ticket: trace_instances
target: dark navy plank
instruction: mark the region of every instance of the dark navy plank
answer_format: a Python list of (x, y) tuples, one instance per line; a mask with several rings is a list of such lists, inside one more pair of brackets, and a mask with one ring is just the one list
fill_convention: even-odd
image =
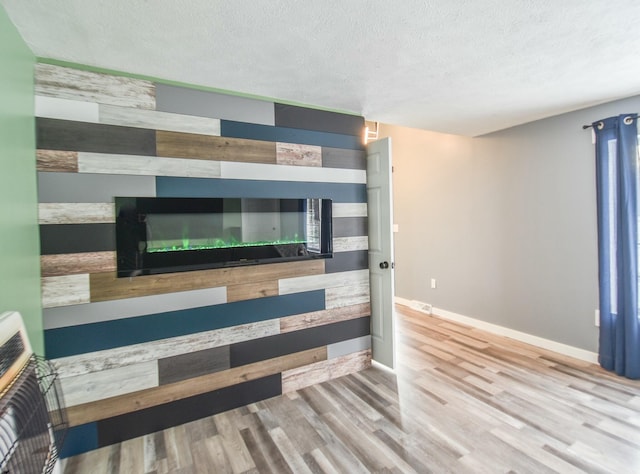
[(333, 258), (327, 259), (325, 261), (325, 273), (332, 273), (364, 269), (368, 268), (368, 250), (356, 250), (358, 251), (339, 252), (333, 254)]
[[(195, 178), (167, 177), (156, 177), (156, 197), (238, 197), (251, 198), (255, 197), (268, 198), (326, 198), (331, 199), (335, 202), (362, 203), (367, 202), (366, 185), (362, 184), (302, 182), (246, 180)], [(365, 233), (356, 235), (368, 235)]]
[(364, 317), (316, 327), (252, 340), (231, 345), (231, 367), (236, 367), (276, 357), (359, 337), (370, 334), (370, 316)]
[(333, 238), (342, 237), (364, 236), (368, 235), (368, 222), (367, 217), (345, 217), (341, 218), (333, 218)]
[(155, 130), (71, 121), (43, 118), (36, 118), (37, 131), (36, 133), (38, 149), (88, 152), (156, 156), (156, 137)]
[(339, 113), (283, 104), (275, 103), (275, 125), (279, 127), (296, 128), (326, 132), (363, 137), (364, 129), (364, 118), (360, 116)]
[(333, 133), (321, 132), (289, 128), (277, 127), (277, 138), (279, 142), (295, 143), (351, 149), (360, 150), (364, 150), (363, 137), (361, 136), (344, 135)]
[(363, 150), (354, 150), (339, 148), (322, 147), (322, 167), (349, 169), (357, 169), (366, 170), (366, 152)]
[(90, 252), (113, 251), (116, 249), (115, 229), (115, 224), (109, 223), (100, 223), (96, 224), (56, 224), (40, 225), (40, 235), (41, 255), (47, 255)]
[(102, 447), (175, 426), (280, 395), (282, 391), (281, 386), (281, 374), (276, 374), (196, 396), (106, 419), (97, 422), (98, 428), (98, 446)]
[(63, 357), (174, 337), (243, 324), (325, 309), (325, 298), (324, 289), (296, 294), (270, 297), (168, 312), (82, 325), (45, 330), (45, 352), (48, 359)]
[(68, 428), (60, 453), (60, 458), (65, 458), (73, 456), (99, 448), (98, 447), (98, 431), (96, 422), (86, 424)]
[(158, 360), (159, 385), (162, 385), (176, 382), (230, 368), (230, 355), (229, 346), (223, 346), (179, 355)]
[(281, 127), (273, 127), (242, 122), (237, 122), (225, 120), (221, 120), (221, 136), (229, 137), (250, 139), (322, 146), (360, 150), (364, 149), (363, 141), (362, 137), (332, 133)]

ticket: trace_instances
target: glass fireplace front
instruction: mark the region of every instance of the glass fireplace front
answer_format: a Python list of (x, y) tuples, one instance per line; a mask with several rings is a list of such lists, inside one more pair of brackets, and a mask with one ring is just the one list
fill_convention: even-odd
[(317, 258), (332, 257), (331, 199), (213, 198), (160, 198), (116, 197), (117, 272), (120, 277), (234, 266)]

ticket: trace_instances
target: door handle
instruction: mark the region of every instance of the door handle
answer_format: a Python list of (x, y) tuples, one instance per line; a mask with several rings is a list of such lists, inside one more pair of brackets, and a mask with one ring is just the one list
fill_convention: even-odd
[(382, 262), (379, 265), (381, 269), (387, 269), (389, 267), (389, 263), (386, 261)]

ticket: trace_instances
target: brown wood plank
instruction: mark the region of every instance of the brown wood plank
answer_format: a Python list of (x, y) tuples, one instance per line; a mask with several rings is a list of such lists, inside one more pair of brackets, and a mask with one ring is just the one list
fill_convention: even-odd
[(280, 319), (280, 329), (281, 333), (285, 333), (333, 323), (366, 316), (371, 314), (371, 309), (369, 303), (360, 304), (301, 314), (292, 316), (284, 317)]
[(68, 408), (67, 413), (70, 426), (75, 426), (171, 402), (248, 381), (326, 360), (326, 347), (320, 347), (226, 370), (178, 382), (107, 399), (75, 406)]
[(40, 256), (42, 277), (87, 273), (95, 273), (112, 271), (116, 271), (116, 256), (115, 252), (107, 251), (105, 252), (94, 252), (67, 254), (47, 255)]
[(276, 146), (274, 142), (202, 135), (167, 131), (156, 131), (156, 150), (158, 156), (180, 158), (186, 158), (221, 161), (229, 161), (276, 164)]
[(41, 150), (37, 150), (36, 153), (37, 167), (37, 171), (52, 172), (78, 172), (78, 153), (73, 151)]
[(278, 295), (278, 284), (277, 279), (273, 281), (267, 281), (252, 283), (248, 283), (236, 285), (231, 285), (227, 286), (227, 302), (241, 301), (246, 300)]
[(95, 273), (90, 275), (91, 287), (91, 301), (94, 302), (191, 290), (268, 281), (276, 281), (282, 278), (289, 278), (295, 276), (320, 274), (324, 273), (324, 260), (311, 260), (310, 261), (290, 262), (186, 272), (143, 276), (131, 278), (117, 278), (115, 272), (105, 273)]

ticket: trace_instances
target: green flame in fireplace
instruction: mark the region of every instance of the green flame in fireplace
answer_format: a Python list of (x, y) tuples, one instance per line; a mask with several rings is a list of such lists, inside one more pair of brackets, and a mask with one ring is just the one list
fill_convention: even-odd
[(146, 253), (177, 252), (181, 251), (223, 249), (266, 246), (277, 245), (306, 244), (306, 240), (301, 240), (296, 233), (293, 238), (286, 238), (270, 241), (251, 241), (249, 242), (239, 241), (232, 237), (226, 240), (218, 238), (206, 239), (191, 239), (185, 237), (171, 241), (161, 240), (163, 241), (147, 241)]

